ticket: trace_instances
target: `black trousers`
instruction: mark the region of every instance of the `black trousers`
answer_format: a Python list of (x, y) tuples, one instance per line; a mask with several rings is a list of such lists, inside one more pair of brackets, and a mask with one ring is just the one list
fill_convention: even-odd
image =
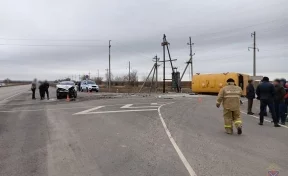
[(253, 100), (254, 99), (248, 99), (248, 107), (247, 112), (250, 113), (252, 112)]
[(44, 92), (45, 94), (44, 90), (40, 89), (39, 88), (39, 92), (41, 100), (44, 99), (44, 95), (45, 97)]
[(266, 107), (268, 106), (271, 111), (272, 117), (274, 124), (278, 124), (279, 120), (278, 118), (278, 121), (275, 113), (275, 109), (273, 101), (267, 100), (260, 100), (260, 123), (263, 123), (264, 119), (264, 114), (266, 111)]
[(45, 97), (45, 92), (48, 100), (49, 98), (49, 90), (47, 89), (45, 89), (44, 96), (42, 97)]
[(35, 99), (35, 93), (36, 89), (34, 88), (30, 89), (32, 90), (32, 99)]

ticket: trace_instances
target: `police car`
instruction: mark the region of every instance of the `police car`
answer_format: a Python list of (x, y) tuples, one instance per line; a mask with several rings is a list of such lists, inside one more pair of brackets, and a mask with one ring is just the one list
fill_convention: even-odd
[(67, 93), (69, 96), (69, 98), (77, 98), (77, 87), (73, 81), (63, 81), (59, 83), (56, 86), (56, 91), (57, 99), (61, 99), (62, 98), (67, 97)]

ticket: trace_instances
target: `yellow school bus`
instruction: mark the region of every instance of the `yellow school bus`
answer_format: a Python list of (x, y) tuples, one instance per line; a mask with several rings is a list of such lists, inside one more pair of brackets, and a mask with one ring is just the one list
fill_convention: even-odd
[(250, 76), (246, 74), (238, 73), (232, 73), (226, 72), (228, 73), (210, 74), (202, 74), (198, 73), (195, 75), (193, 75), (192, 86), (192, 91), (195, 93), (201, 93), (206, 94), (204, 93), (214, 94), (218, 94), (218, 93), (222, 87), (226, 85), (226, 81), (230, 78), (234, 79), (236, 85), (242, 88), (244, 97), (246, 94), (246, 86), (248, 85), (248, 81), (250, 78)]

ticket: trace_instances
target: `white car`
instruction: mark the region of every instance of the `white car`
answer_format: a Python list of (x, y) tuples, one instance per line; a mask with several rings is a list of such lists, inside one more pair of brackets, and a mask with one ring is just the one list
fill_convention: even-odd
[(81, 92), (86, 91), (86, 92), (90, 91), (90, 92), (94, 91), (98, 92), (99, 91), (99, 87), (94, 81), (90, 80), (83, 80), (82, 82), (81, 80), (80, 90)]
[(63, 97), (67, 97), (67, 93), (69, 96), (69, 98), (77, 98), (77, 87), (73, 81), (63, 81), (59, 83), (56, 86), (56, 91), (57, 99), (59, 99)]

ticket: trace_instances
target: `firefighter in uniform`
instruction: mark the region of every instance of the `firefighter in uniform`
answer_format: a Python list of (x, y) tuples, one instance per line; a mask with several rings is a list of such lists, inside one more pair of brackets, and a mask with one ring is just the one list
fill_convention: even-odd
[(240, 97), (242, 94), (242, 89), (239, 87), (235, 85), (235, 81), (233, 79), (229, 78), (227, 81), (227, 85), (221, 89), (218, 95), (216, 106), (219, 108), (222, 102), (223, 104), (223, 111), (224, 121), (225, 125), (224, 126), (227, 134), (233, 134), (233, 121), (236, 128), (237, 128), (237, 132), (239, 135), (242, 134), (242, 123), (240, 115)]

